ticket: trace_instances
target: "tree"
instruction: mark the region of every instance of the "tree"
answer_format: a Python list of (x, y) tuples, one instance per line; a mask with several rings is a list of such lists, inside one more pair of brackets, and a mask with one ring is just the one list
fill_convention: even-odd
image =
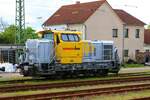
[(150, 24), (146, 27), (149, 29), (150, 29)]
[(4, 32), (1, 33), (2, 37), (4, 40), (3, 39), (2, 43), (11, 44), (15, 43), (15, 36), (16, 30), (16, 26), (12, 25), (8, 26), (10, 27), (5, 28)]
[[(19, 35), (15, 33), (17, 33), (17, 31), (16, 31), (18, 27), (17, 27), (14, 25), (10, 25), (9, 27), (5, 28), (4, 32), (1, 32), (0, 35), (0, 43), (2, 44), (3, 43), (8, 44), (12, 44), (19, 43), (19, 41), (16, 37)], [(25, 34), (21, 34), (21, 41), (20, 39), (22, 45), (23, 44), (24, 44), (27, 39), (31, 39), (38, 38), (38, 35), (34, 32), (36, 31), (31, 28), (31, 27), (27, 27), (24, 31), (23, 29), (24, 33)]]
[(33, 39), (38, 38), (38, 35), (34, 32), (36, 31), (31, 28), (31, 27), (27, 27), (24, 31), (24, 34), (21, 35), (21, 43), (26, 43), (24, 42), (28, 39)]
[(3, 44), (5, 43), (5, 40), (3, 35), (1, 33), (0, 36), (0, 43)]

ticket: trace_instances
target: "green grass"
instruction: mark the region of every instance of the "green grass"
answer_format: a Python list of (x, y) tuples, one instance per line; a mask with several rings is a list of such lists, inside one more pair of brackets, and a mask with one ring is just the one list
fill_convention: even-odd
[(32, 79), (29, 77), (0, 77), (0, 82), (7, 81), (20, 80)]
[[(112, 95), (112, 94), (105, 96), (107, 95), (98, 96), (93, 97), (95, 96), (89, 98), (92, 98), (90, 99), (88, 98), (87, 100), (128, 100), (132, 99), (137, 98), (149, 97), (150, 95), (150, 90), (145, 90), (147, 91), (141, 91), (137, 92), (139, 91), (135, 92), (129, 92), (125, 93), (117, 94)], [(79, 98), (78, 100), (80, 100)]]
[(137, 68), (141, 67), (145, 67), (144, 64), (124, 64), (123, 67), (126, 68), (136, 68), (139, 67)]

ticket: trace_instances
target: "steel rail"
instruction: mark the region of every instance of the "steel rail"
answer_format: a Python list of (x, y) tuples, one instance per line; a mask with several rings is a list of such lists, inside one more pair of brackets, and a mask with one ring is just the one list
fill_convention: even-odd
[(150, 97), (145, 97), (141, 98), (137, 98), (131, 99), (129, 100), (150, 100)]
[(141, 84), (137, 85), (133, 85), (123, 86), (113, 87), (105, 88), (89, 89), (83, 90), (69, 91), (65, 92), (49, 93), (41, 94), (27, 95), (21, 96), (5, 97), (0, 97), (0, 100), (21, 100), (19, 99), (24, 100), (28, 100), (32, 99), (37, 100), (44, 100), (59, 99), (64, 99), (68, 98), (81, 97), (91, 96), (95, 95), (110, 94), (120, 93), (129, 92), (137, 91), (148, 90), (150, 89), (150, 84)]
[(150, 81), (150, 77), (133, 77), (131, 78), (123, 78), (117, 79), (97, 80), (81, 81), (75, 82), (71, 82), (55, 83), (47, 83), (43, 84), (27, 85), (18, 85), (4, 86), (0, 87), (0, 93), (11, 92), (21, 91), (34, 90), (42, 90), (46, 89), (59, 88), (67, 88), (72, 87), (87, 86), (96, 85), (105, 84), (120, 83), (136, 82), (149, 81)]

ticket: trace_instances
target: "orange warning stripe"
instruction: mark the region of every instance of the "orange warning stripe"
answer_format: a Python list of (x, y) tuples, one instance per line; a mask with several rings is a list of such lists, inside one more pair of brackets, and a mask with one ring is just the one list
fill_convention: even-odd
[(80, 50), (80, 48), (63, 48), (63, 50)]

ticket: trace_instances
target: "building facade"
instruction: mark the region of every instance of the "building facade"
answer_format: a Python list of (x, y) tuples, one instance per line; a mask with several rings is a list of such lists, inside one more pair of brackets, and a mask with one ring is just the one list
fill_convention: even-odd
[(67, 29), (76, 31), (80, 31), (84, 34), (81, 35), (82, 39), (93, 40), (110, 40), (114, 41), (115, 44), (118, 49), (119, 53), (119, 56), (121, 60), (135, 59), (135, 53), (138, 51), (143, 51), (144, 43), (144, 27), (145, 23), (144, 23), (138, 19), (124, 11), (123, 10), (113, 9), (106, 0), (99, 0), (99, 1), (83, 3), (79, 3), (75, 4), (62, 6), (59, 10), (46, 21), (43, 25), (46, 28), (54, 29), (58, 30), (63, 29), (63, 30)]

